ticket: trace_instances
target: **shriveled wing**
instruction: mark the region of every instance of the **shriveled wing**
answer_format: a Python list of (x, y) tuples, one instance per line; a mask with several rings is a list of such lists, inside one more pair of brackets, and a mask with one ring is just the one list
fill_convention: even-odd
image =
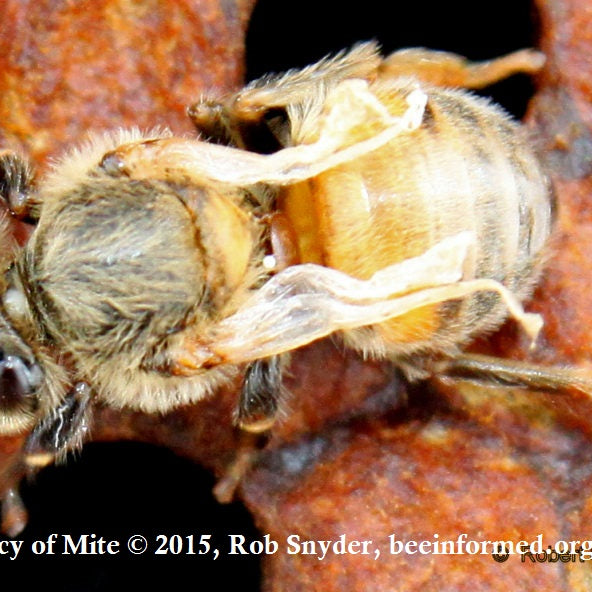
[(510, 311), (534, 340), (542, 324), (540, 316), (525, 313), (517, 299), (504, 286), (493, 280), (462, 280), (464, 263), (468, 250), (474, 242), (474, 235), (468, 231), (442, 241), (422, 255), (388, 267), (376, 273), (369, 280), (359, 280), (336, 270), (312, 264), (292, 266), (279, 273), (254, 293), (241, 309), (215, 326), (209, 335), (190, 340), (191, 346), (178, 356), (184, 367), (197, 369), (221, 363), (242, 363), (292, 350), (335, 332), (378, 323), (397, 317), (424, 306), (466, 296), (479, 291), (495, 291), (503, 298)]
[[(416, 128), (421, 124), (427, 97), (419, 88), (411, 90), (406, 98), (408, 107), (400, 117), (392, 117), (385, 107), (369, 89), (366, 81), (355, 79), (341, 82), (328, 95), (323, 116), (319, 119), (317, 140), (311, 143), (293, 146), (265, 155), (200, 141), (182, 138), (167, 138), (123, 145), (104, 157), (101, 166), (111, 174), (124, 174), (136, 179), (157, 177), (192, 181), (196, 184), (221, 183), (236, 187), (262, 183), (270, 185), (285, 185), (311, 178), (338, 165), (351, 161), (384, 145), (398, 136)], [(369, 130), (364, 138), (353, 140), (352, 130), (362, 127)]]

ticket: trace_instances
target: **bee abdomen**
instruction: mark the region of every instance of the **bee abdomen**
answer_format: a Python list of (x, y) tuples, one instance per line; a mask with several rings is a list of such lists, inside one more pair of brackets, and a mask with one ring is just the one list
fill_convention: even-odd
[[(422, 254), (442, 240), (464, 231), (474, 232), (476, 242), (466, 261), (464, 279), (487, 278), (501, 282), (521, 299), (528, 297), (537, 277), (546, 240), (551, 230), (552, 198), (548, 182), (519, 124), (515, 123), (498, 107), (482, 99), (461, 91), (434, 88), (426, 90), (428, 100), (422, 124), (418, 129), (398, 136), (386, 146), (351, 163), (319, 176), (311, 186), (317, 216), (323, 263), (357, 277), (367, 278), (382, 268)], [(352, 331), (345, 338), (349, 344), (367, 353), (395, 357), (426, 351), (448, 351), (467, 342), (473, 335), (498, 326), (507, 314), (496, 293), (482, 292), (466, 298), (427, 306), (374, 327)], [(394, 106), (409, 92), (407, 80), (400, 86), (377, 89), (377, 97), (387, 106)]]
[[(552, 226), (553, 199), (549, 183), (534, 152), (530, 149), (524, 128), (512, 121), (498, 106), (464, 92), (434, 89), (430, 96), (430, 109), (434, 123), (421, 129), (419, 145), (423, 147), (425, 166), (434, 176), (432, 183), (440, 186), (437, 190), (439, 207), (428, 215), (436, 240), (463, 230), (474, 230), (477, 240), (469, 277), (499, 280), (522, 299), (528, 297), (538, 276), (545, 245)], [(441, 341), (463, 342), (470, 336), (497, 325), (507, 315), (497, 295), (490, 293), (479, 293), (459, 303), (441, 307), (441, 324), (436, 337)]]

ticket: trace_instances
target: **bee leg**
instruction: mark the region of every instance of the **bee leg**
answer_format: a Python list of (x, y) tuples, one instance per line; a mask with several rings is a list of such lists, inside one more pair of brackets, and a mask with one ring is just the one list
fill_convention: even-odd
[(417, 48), (398, 50), (386, 57), (379, 68), (379, 76), (386, 79), (407, 76), (413, 77), (438, 86), (448, 86), (468, 88), (482, 88), (517, 73), (533, 74), (539, 71), (545, 63), (545, 55), (534, 50), (525, 49), (514, 52), (496, 59), (479, 62), (471, 62), (457, 54)]
[(496, 357), (477, 354), (465, 353), (445, 361), (441, 373), (446, 376), (453, 378), (470, 379), (492, 385), (527, 388), (531, 390), (548, 391), (564, 391), (577, 390), (588, 395), (592, 395), (592, 377), (577, 369), (542, 366), (520, 361), (514, 361)]
[(34, 222), (35, 220), (31, 212), (31, 197), (33, 182), (33, 173), (31, 167), (27, 161), (17, 154), (11, 151), (0, 151), (0, 195), (4, 200), (13, 216), (27, 222)]
[(257, 360), (248, 365), (243, 381), (239, 402), (236, 412), (236, 422), (243, 430), (253, 433), (262, 433), (271, 428), (275, 421), (284, 395), (284, 390), (282, 384), (283, 365), (282, 360), (283, 356), (274, 356)]
[(68, 451), (80, 447), (89, 430), (90, 400), (90, 386), (84, 382), (79, 382), (66, 396), (60, 405), (46, 418), (37, 424), (29, 436), (25, 445), (24, 452), (25, 463), (32, 469), (42, 467), (62, 459)]
[(234, 459), (226, 469), (224, 475), (216, 484), (213, 490), (214, 496), (219, 503), (230, 503), (234, 498), (237, 489), (247, 473), (255, 463), (259, 455), (261, 450), (268, 441), (268, 437), (264, 434), (258, 434), (241, 431), (239, 444), (236, 451)]
[(188, 109), (188, 114), (199, 132), (215, 143), (222, 143), (261, 153), (270, 153), (291, 145), (292, 132), (288, 106), (303, 104), (310, 100), (311, 88), (328, 90), (344, 80), (354, 78), (369, 80), (373, 78), (380, 62), (380, 57), (375, 43), (358, 44), (350, 52), (342, 52), (331, 58), (327, 58), (301, 71), (292, 71), (271, 79), (263, 79), (257, 84), (252, 84), (234, 94), (216, 98), (205, 96)]
[(23, 531), (27, 524), (28, 520), (28, 514), (20, 495), (14, 487), (7, 490), (1, 500), (1, 518), (0, 531), (10, 537), (15, 537)]
[(330, 89), (345, 80), (354, 79), (372, 80), (381, 61), (377, 45), (370, 42), (358, 44), (348, 52), (341, 52), (335, 56), (326, 58), (302, 70), (291, 70), (279, 76), (262, 78), (257, 83), (249, 85), (236, 93), (218, 98), (204, 97), (189, 109), (189, 115), (196, 123), (218, 121), (224, 117), (233, 122), (259, 122), (267, 116), (268, 111), (278, 108), (285, 109), (290, 105), (302, 104), (310, 100), (311, 90), (315, 88)]

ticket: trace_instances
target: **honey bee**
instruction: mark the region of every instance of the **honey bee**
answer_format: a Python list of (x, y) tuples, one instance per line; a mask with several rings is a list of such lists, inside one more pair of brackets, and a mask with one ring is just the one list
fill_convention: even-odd
[(490, 62), (471, 64), (449, 53), (404, 49), (382, 60), (374, 43), (365, 43), (302, 70), (264, 78), (225, 98), (203, 98), (189, 110), (201, 138), (180, 138), (161, 130), (143, 133), (131, 129), (97, 136), (65, 156), (35, 185), (30, 166), (13, 152), (0, 153), (0, 191), (13, 215), (34, 222), (34, 230), (25, 246), (12, 245), (6, 225), (0, 226), (0, 264), (0, 433), (30, 431), (25, 450), (30, 465), (43, 463), (78, 445), (89, 427), (89, 400), (155, 413), (198, 401), (243, 371), (237, 423), (254, 433), (270, 428), (281, 400), (282, 374), (290, 351), (334, 333), (365, 356), (390, 359), (413, 379), (437, 372), (487, 374), (509, 382), (556, 388), (580, 382), (570, 371), (536, 369), (533, 375), (521, 364), (460, 353), (474, 337), (497, 327), (511, 314), (534, 340), (541, 325), (540, 316), (524, 312), (521, 304), (530, 294), (540, 272), (554, 211), (551, 187), (520, 125), (492, 103), (451, 86), (478, 87), (518, 71), (535, 72), (542, 64), (540, 53), (524, 50)]

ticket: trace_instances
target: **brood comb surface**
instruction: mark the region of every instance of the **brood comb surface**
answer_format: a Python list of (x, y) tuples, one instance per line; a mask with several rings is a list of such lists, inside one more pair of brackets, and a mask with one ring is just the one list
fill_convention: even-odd
[[(478, 387), (464, 383), (421, 385), (410, 389), (394, 379), (388, 365), (363, 362), (351, 352), (344, 356), (328, 341), (296, 353), (288, 382), (291, 412), (279, 426), (254, 469), (246, 477), (239, 492), (262, 532), (283, 543), (283, 551), (264, 560), (266, 591), (327, 590), (417, 590), (421, 589), (490, 590), (585, 590), (589, 584), (589, 562), (522, 564), (517, 556), (498, 564), (488, 555), (389, 555), (389, 534), (400, 540), (454, 540), (463, 532), (471, 540), (531, 540), (542, 532), (545, 542), (589, 539), (592, 453), (589, 399), (576, 393), (561, 396)], [(46, 1), (24, 9), (19, 2), (7, 1), (0, 38), (0, 62), (5, 73), (0, 101), (2, 145), (28, 152), (40, 163), (83, 136), (86, 130), (136, 125), (143, 127), (166, 125), (178, 133), (192, 133), (184, 108), (204, 89), (228, 90), (241, 84), (244, 30), (251, 7), (249, 3), (184, 2), (175, 4), (154, 2), (143, 4), (104, 0), (82, 10), (68, 3)], [(479, 350), (512, 357), (585, 366), (590, 356), (589, 326), (592, 321), (590, 229), (591, 150), (592, 136), (589, 0), (538, 0), (541, 46), (548, 60), (526, 118), (549, 164), (558, 199), (558, 224), (546, 272), (530, 307), (545, 316), (544, 336), (534, 354), (512, 325), (476, 345)], [(92, 437), (97, 440), (135, 439), (165, 445), (223, 475), (240, 441), (230, 420), (237, 389), (227, 388), (220, 395), (163, 417), (98, 409)], [(294, 533), (302, 540), (371, 540), (382, 550), (379, 560), (360, 554), (329, 555), (321, 562), (314, 556), (287, 554), (285, 540)], [(18, 452), (18, 441), (1, 439), (3, 487), (12, 485), (11, 463)]]

